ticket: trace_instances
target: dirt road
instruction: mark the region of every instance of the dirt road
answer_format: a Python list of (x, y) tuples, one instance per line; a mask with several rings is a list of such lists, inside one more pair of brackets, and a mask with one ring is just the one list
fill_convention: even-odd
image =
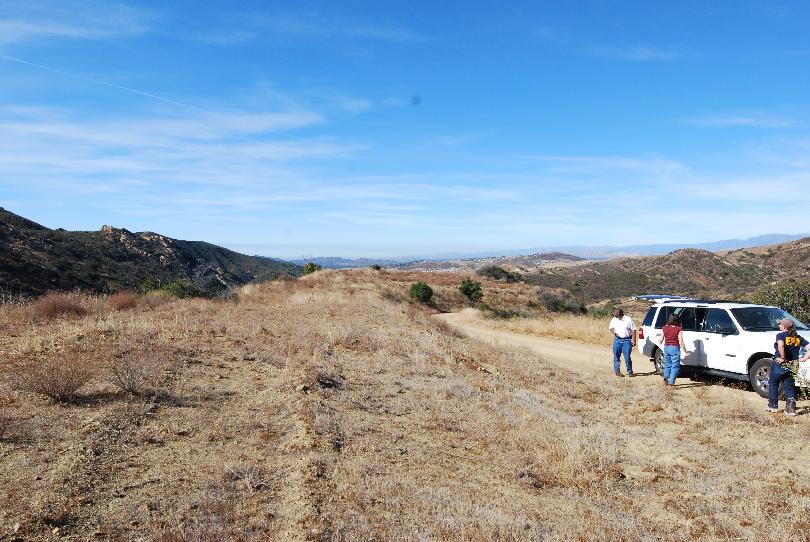
[[(434, 316), (468, 335), (492, 344), (527, 348), (541, 355), (545, 360), (562, 366), (600, 375), (599, 377), (609, 378), (612, 370), (612, 354), (608, 348), (566, 340), (526, 335), (491, 328), (481, 318), (479, 311), (472, 309), (465, 309), (458, 313), (439, 314)], [(764, 408), (766, 401), (752, 391), (724, 385), (709, 386), (711, 394), (719, 399), (731, 399), (749, 402), (753, 405)], [(636, 380), (651, 386), (662, 386), (660, 378), (653, 373), (653, 364), (634, 349), (632, 356)], [(693, 382), (688, 379), (679, 378), (676, 388), (688, 388), (705, 385), (707, 383)], [(808, 410), (808, 401), (800, 402), (800, 413)], [(622, 360), (622, 372), (625, 364)]]

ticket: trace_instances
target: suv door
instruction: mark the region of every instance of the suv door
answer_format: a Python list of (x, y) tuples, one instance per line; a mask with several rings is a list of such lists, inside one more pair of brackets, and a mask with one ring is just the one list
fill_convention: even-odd
[(719, 308), (709, 308), (706, 313), (703, 328), (703, 349), (706, 359), (706, 366), (709, 368), (738, 373), (746, 373), (746, 360), (740, 358), (741, 342), (739, 330), (731, 317), (725, 309)]
[(683, 330), (682, 336), (688, 353), (681, 358), (681, 365), (698, 366), (703, 366), (705, 361), (701, 349), (701, 333), (698, 332), (699, 327), (700, 315), (696, 313), (695, 307), (689, 307), (668, 305), (661, 308), (658, 315), (655, 325), (657, 330), (656, 337), (656, 341), (659, 345), (663, 345), (663, 334), (661, 330), (664, 325), (671, 314), (676, 314), (680, 319)]

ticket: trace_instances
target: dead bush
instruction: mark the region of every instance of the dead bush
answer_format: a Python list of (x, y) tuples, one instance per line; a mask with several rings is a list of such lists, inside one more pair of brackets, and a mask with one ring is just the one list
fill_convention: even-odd
[(353, 327), (349, 326), (342, 331), (331, 342), (331, 346), (336, 346), (344, 348), (351, 351), (360, 352), (365, 352), (369, 353), (377, 351), (380, 347), (378, 341), (374, 338), (358, 331)]
[(130, 292), (120, 292), (110, 296), (108, 299), (108, 306), (115, 311), (119, 311), (128, 310), (136, 307), (136, 295)]
[(18, 384), (21, 389), (46, 396), (60, 402), (69, 402), (74, 400), (79, 389), (89, 382), (97, 374), (97, 353), (91, 352), (75, 345), (60, 352), (51, 352), (46, 355), (39, 355), (31, 356), (26, 359), (20, 372)]
[(160, 290), (153, 290), (155, 291), (150, 291), (143, 295), (142, 301), (151, 311), (162, 305), (170, 303), (173, 299), (172, 295)]
[(85, 298), (79, 294), (57, 293), (51, 293), (43, 296), (34, 301), (31, 306), (33, 315), (41, 319), (52, 319), (61, 316), (86, 316), (89, 312), (87, 307)]
[(11, 415), (3, 410), (0, 410), (0, 440), (3, 440), (13, 427), (15, 420)]
[(262, 473), (258, 466), (253, 464), (236, 464), (228, 463), (223, 466), (224, 476), (227, 481), (237, 481), (242, 483), (249, 492), (264, 488), (268, 485), (264, 478)]
[(154, 380), (158, 373), (162, 360), (165, 356), (165, 350), (145, 339), (131, 341), (127, 339), (118, 344), (108, 363), (109, 378), (111, 383), (122, 391), (138, 395), (142, 392), (145, 386)]

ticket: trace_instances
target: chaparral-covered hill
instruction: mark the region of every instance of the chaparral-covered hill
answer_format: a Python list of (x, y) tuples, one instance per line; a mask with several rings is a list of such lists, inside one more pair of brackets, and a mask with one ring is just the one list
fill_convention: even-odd
[(301, 267), (271, 258), (245, 255), (205, 242), (176, 240), (153, 232), (134, 233), (124, 229), (105, 226), (99, 231), (71, 231), (49, 229), (0, 207), (0, 284), (3, 291), (13, 294), (36, 295), (52, 290), (67, 290), (78, 289), (101, 292), (136, 288), (149, 278), (159, 283), (182, 279), (186, 280), (194, 287), (211, 294), (252, 281), (260, 281), (284, 275), (299, 276)]
[(765, 283), (790, 279), (810, 279), (810, 237), (798, 240), (783, 244), (718, 252), (690, 248), (678, 250), (662, 256), (622, 258), (573, 266), (539, 269), (525, 278), (528, 283), (540, 286), (566, 289), (587, 302), (650, 293), (661, 292), (699, 297), (747, 298)]

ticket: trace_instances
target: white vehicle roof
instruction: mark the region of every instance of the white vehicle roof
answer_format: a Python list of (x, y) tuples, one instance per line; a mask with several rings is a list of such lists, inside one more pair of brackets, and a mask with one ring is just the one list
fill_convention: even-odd
[(738, 301), (716, 300), (673, 299), (667, 299), (656, 302), (653, 307), (668, 306), (701, 307), (714, 307), (730, 309), (736, 308), (757, 307), (761, 307), (778, 308), (772, 306)]

